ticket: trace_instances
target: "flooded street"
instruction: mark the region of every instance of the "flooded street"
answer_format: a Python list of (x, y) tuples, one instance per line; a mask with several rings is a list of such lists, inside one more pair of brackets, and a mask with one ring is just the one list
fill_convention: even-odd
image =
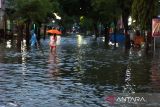
[[(147, 55), (142, 52), (135, 51), (131, 51), (126, 53), (122, 47), (120, 47), (115, 50), (111, 48), (108, 48), (104, 45), (103, 38), (98, 38), (97, 42), (91, 37), (86, 37), (79, 35), (74, 35), (70, 36), (64, 37), (59, 37), (58, 45), (56, 52), (51, 54), (49, 48), (48, 43), (48, 39), (44, 40), (41, 40), (41, 47), (37, 48), (32, 47), (28, 50), (25, 44), (25, 41), (21, 42), (21, 46), (19, 48), (14, 44), (18, 41), (14, 40), (9, 40), (5, 42), (0, 42), (0, 107), (108, 107), (110, 106), (106, 100), (106, 96), (113, 93), (160, 93), (160, 59), (158, 51), (154, 56), (151, 52)], [(115, 106), (120, 107), (118, 104)]]

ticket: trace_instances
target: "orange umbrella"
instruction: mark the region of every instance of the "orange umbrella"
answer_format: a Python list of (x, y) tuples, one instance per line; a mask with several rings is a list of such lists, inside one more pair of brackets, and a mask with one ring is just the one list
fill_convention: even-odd
[(62, 33), (62, 32), (56, 29), (50, 29), (52, 30), (47, 30), (47, 33), (56, 34), (61, 35)]

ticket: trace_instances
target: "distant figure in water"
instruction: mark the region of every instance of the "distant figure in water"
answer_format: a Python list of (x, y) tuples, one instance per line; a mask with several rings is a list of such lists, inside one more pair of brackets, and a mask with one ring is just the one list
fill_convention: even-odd
[(31, 47), (38, 45), (37, 39), (36, 35), (32, 29), (31, 33), (31, 37), (30, 44), (31, 42)]
[(56, 49), (56, 45), (57, 37), (55, 33), (54, 35), (50, 36), (50, 40), (49, 44), (50, 48), (50, 52), (54, 52)]
[(141, 47), (144, 43), (144, 37), (140, 35), (140, 32), (138, 31), (136, 31), (136, 36), (134, 38), (134, 47), (137, 48), (141, 48)]

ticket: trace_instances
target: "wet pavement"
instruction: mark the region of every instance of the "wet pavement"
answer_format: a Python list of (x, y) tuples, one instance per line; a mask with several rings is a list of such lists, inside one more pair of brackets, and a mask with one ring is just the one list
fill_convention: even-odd
[[(41, 40), (41, 46), (38, 48), (33, 47), (28, 49), (26, 45), (24, 40), (17, 47), (16, 40), (9, 40), (0, 44), (0, 107), (106, 107), (113, 106), (106, 101), (106, 97), (111, 94), (120, 93), (160, 93), (160, 63), (159, 52), (157, 51), (155, 55), (152, 52), (147, 55), (142, 51), (131, 50), (127, 54), (122, 46), (116, 49), (109, 48), (104, 45), (104, 39), (100, 38), (96, 41), (91, 37), (86, 37), (79, 35), (73, 35), (71, 36), (63, 37), (59, 37), (58, 45), (56, 51), (52, 53), (50, 53), (48, 45), (48, 39), (44, 40)], [(134, 105), (127, 104), (126, 107), (131, 107)], [(119, 107), (123, 105), (117, 104), (113, 105)], [(155, 105), (157, 107), (160, 105)]]

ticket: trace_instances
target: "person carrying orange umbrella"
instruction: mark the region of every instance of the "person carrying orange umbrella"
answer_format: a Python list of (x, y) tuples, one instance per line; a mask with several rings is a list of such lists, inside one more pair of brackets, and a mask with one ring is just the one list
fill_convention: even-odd
[(49, 47), (50, 45), (50, 52), (54, 52), (56, 48), (57, 36), (55, 35), (59, 34), (58, 35), (62, 34), (59, 30), (55, 29), (50, 29), (52, 30), (48, 30), (47, 33), (53, 34), (50, 36)]
[(53, 36), (50, 36), (50, 40), (49, 44), (50, 48), (50, 52), (51, 52), (55, 51), (56, 47), (56, 45), (57, 37), (55, 33)]

